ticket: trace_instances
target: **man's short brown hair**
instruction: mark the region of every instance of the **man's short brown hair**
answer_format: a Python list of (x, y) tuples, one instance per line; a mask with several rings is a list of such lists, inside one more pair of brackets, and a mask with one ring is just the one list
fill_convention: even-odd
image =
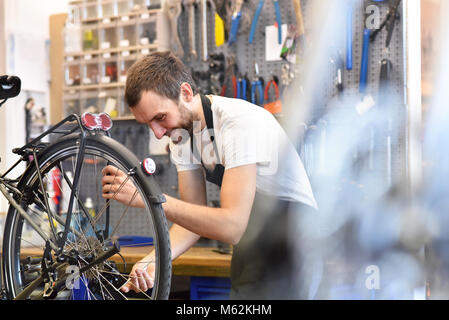
[(140, 101), (142, 92), (150, 90), (164, 97), (171, 99), (177, 103), (179, 101), (180, 89), (181, 84), (185, 82), (189, 84), (195, 96), (198, 92), (197, 87), (189, 71), (182, 61), (170, 52), (155, 52), (144, 57), (135, 62), (130, 68), (127, 73), (127, 77), (125, 91), (125, 100), (129, 107), (135, 107)]

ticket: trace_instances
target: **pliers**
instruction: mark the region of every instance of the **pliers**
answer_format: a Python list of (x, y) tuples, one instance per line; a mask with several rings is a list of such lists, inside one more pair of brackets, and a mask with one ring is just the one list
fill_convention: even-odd
[[(251, 45), (252, 43), (254, 38), (255, 32), (257, 25), (258, 20), (262, 10), (264, 3), (265, 0), (260, 0), (256, 9), (252, 23), (248, 41)], [(278, 27), (278, 43), (282, 45), (282, 22), (280, 10), (279, 1), (277, 0), (272, 0), (274, 5), (276, 17), (276, 19)]]
[(239, 27), (239, 23), (242, 15), (242, 11), (243, 1), (245, 0), (237, 0), (235, 9), (232, 15), (231, 26), (230, 35), (228, 41), (228, 45), (232, 45), (237, 39), (237, 35)]
[(275, 100), (279, 100), (280, 96), (278, 84), (278, 78), (275, 76), (273, 76), (273, 77), (267, 84), (265, 88), (264, 94), (264, 98), (268, 103), (269, 99), (269, 90), (271, 86), (272, 84), (275, 90)]
[[(233, 95), (235, 99), (236, 98), (238, 97), (238, 85), (237, 80), (235, 75), (232, 75), (231, 79), (233, 91)], [(220, 95), (223, 96), (227, 95), (226, 94), (227, 88), (226, 80), (225, 80), (222, 86)]]
[[(251, 86), (251, 102), (258, 105), (263, 106), (264, 100), (263, 80), (262, 78), (258, 77), (256, 77), (252, 83)], [(258, 91), (259, 101), (257, 101), (256, 96), (257, 91)]]
[(222, 87), (221, 96), (225, 96), (226, 95), (227, 85), (230, 81), (231, 82), (233, 91), (233, 97), (236, 98), (238, 93), (237, 86), (237, 79), (236, 74), (238, 69), (236, 64), (235, 62), (235, 58), (231, 56), (230, 55), (227, 59), (227, 66), (228, 64), (225, 74), (225, 78)]
[[(252, 83), (251, 84), (251, 102), (254, 104), (258, 104), (263, 107), (264, 97), (264, 91), (263, 87), (264, 85), (263, 80), (260, 76), (259, 78), (259, 72), (258, 65), (256, 62), (255, 67), (255, 75), (256, 75)], [(257, 103), (256, 94), (258, 90), (259, 101), (258, 102), (260, 103)]]
[(247, 94), (248, 92), (248, 80), (246, 76), (246, 74), (244, 77), (240, 77), (238, 81), (237, 82), (237, 98), (245, 100), (248, 100)]

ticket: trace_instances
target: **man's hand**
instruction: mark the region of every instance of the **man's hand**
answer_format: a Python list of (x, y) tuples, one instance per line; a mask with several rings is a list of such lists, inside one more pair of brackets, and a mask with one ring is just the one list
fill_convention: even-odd
[(123, 292), (126, 293), (132, 290), (137, 293), (141, 292), (145, 292), (150, 289), (154, 287), (155, 265), (154, 258), (151, 256), (147, 256), (135, 264), (130, 272), (128, 282), (119, 289)]
[(121, 203), (128, 206), (144, 208), (144, 204), (142, 200), (133, 183), (125, 173), (117, 168), (110, 165), (105, 167), (102, 171), (103, 176), (102, 181), (102, 194), (103, 198), (116, 200)]

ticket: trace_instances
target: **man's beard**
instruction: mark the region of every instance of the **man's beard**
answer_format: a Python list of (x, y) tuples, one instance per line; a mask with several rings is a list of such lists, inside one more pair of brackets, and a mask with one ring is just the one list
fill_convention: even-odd
[(190, 111), (181, 101), (178, 106), (180, 112), (181, 118), (180, 128), (187, 130), (191, 138), (193, 135), (193, 124), (196, 119), (194, 119), (194, 115), (192, 111)]
[[(186, 107), (181, 101), (178, 105), (178, 108), (180, 112), (180, 123), (178, 128), (174, 130), (173, 129), (172, 136), (174, 133), (176, 134), (178, 130), (183, 130), (187, 131), (190, 138), (191, 139), (193, 139), (193, 132), (194, 122), (200, 120), (195, 117), (193, 112)], [(190, 140), (188, 139), (184, 139), (184, 136), (179, 142), (179, 140), (176, 142), (172, 140), (175, 144), (177, 144), (181, 145)]]

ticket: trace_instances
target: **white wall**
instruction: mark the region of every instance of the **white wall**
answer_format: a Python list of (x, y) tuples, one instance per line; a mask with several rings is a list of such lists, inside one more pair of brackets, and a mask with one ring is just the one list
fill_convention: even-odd
[[(24, 104), (29, 95), (36, 95), (38, 103), (48, 108), (49, 104), (49, 16), (53, 14), (68, 12), (68, 6), (69, 0), (1, 0), (4, 10), (4, 19), (0, 19), (0, 33), (3, 29), (6, 42), (5, 56), (0, 51), (0, 57), (5, 63), (5, 70), (0, 70), (4, 73), (18, 75), (22, 80), (22, 93), (18, 97), (7, 102), (0, 110), (0, 146), (0, 156), (2, 160), (0, 164), (0, 173), (16, 161), (17, 157), (10, 154), (12, 149), (23, 145), (25, 141)], [(0, 195), (0, 212), (6, 211), (7, 207), (4, 199)]]

